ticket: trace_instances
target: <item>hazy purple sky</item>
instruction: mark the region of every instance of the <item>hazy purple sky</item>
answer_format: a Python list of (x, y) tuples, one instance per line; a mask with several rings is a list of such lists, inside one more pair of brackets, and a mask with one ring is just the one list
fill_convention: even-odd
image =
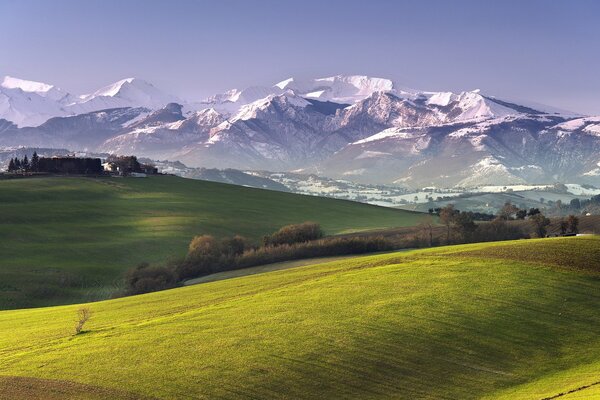
[(600, 1), (595, 0), (411, 1), (335, 1), (331, 0), (309, 1), (243, 1), (19, 0), (0, 0), (0, 73), (52, 83), (75, 93), (87, 92), (122, 78), (133, 76), (144, 78), (164, 90), (192, 101), (234, 87), (271, 84), (291, 76), (316, 77), (338, 74), (362, 74), (391, 78), (405, 86), (427, 90), (468, 90), (479, 88), (486, 93), (510, 99), (524, 99), (600, 116)]

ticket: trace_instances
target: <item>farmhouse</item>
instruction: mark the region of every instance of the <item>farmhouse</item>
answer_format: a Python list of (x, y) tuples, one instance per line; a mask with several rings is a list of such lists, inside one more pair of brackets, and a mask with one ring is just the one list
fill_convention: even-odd
[(138, 161), (137, 157), (133, 156), (109, 156), (103, 166), (104, 170), (113, 174), (124, 175), (139, 176), (139, 174), (150, 175), (154, 175), (158, 173), (158, 170), (155, 166), (147, 164), (143, 164)]

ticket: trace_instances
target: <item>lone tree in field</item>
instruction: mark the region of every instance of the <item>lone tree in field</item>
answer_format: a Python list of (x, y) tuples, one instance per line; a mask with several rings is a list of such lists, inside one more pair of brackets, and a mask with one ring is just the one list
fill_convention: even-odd
[(91, 311), (89, 308), (85, 307), (84, 308), (80, 308), (77, 312), (78, 319), (77, 323), (75, 327), (75, 333), (76, 335), (81, 333), (85, 324), (91, 317)]

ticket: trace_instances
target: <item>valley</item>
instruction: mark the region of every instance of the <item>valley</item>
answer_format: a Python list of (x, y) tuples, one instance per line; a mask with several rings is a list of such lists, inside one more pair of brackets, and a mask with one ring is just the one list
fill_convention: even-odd
[[(47, 388), (77, 397), (111, 393), (111, 398), (170, 398), (183, 396), (198, 398), (313, 398), (317, 397), (382, 398), (542, 399), (591, 385), (579, 393), (586, 398), (594, 396), (600, 348), (596, 333), (598, 328), (600, 242), (596, 236), (466, 245), (355, 258), (253, 275), (87, 305), (93, 312), (84, 334), (73, 336), (71, 332), (76, 311), (81, 305), (0, 312), (0, 346), (3, 356), (0, 360), (0, 388), (7, 399), (25, 388), (38, 397)], [(27, 386), (17, 384), (26, 376)]]
[(98, 178), (52, 177), (0, 180), (0, 309), (29, 307), (105, 299), (120, 288), (124, 271), (142, 262), (163, 263), (182, 254), (193, 236), (203, 234), (222, 236), (240, 234), (254, 242), (284, 225), (311, 220), (319, 222), (328, 235), (389, 227), (417, 225), (424, 214), (378, 207), (353, 202), (256, 189), (168, 176), (146, 178)]

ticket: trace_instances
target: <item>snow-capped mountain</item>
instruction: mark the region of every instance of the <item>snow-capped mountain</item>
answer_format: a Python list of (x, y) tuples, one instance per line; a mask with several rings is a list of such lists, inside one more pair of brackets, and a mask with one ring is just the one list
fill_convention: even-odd
[(176, 97), (163, 92), (151, 84), (143, 80), (135, 78), (127, 78), (102, 88), (90, 94), (81, 96), (78, 101), (68, 106), (68, 109), (75, 114), (113, 108), (132, 107), (142, 107), (154, 110), (159, 109), (170, 103), (182, 103), (182, 101)]
[(73, 99), (71, 95), (51, 85), (38, 82), (24, 80), (7, 76), (2, 79), (0, 86), (0, 117), (21, 126), (33, 126), (38, 125), (53, 117), (57, 116), (68, 115), (64, 107), (68, 103)]
[(40, 82), (25, 80), (5, 75), (0, 86), (0, 118), (10, 121), (21, 127), (37, 126), (54, 117), (70, 116), (107, 109), (128, 107), (137, 108), (141, 107), (153, 110), (159, 109), (170, 103), (176, 102), (183, 103), (176, 97), (165, 93), (143, 80), (135, 78), (124, 79), (100, 89), (90, 94), (77, 96), (67, 92), (53, 85)]
[[(186, 103), (186, 112), (182, 111), (182, 102), (139, 79), (125, 79), (88, 95), (75, 97), (49, 85), (10, 78), (4, 80), (0, 94), (10, 93), (10, 108), (0, 108), (5, 120), (0, 120), (0, 146), (55, 146), (182, 161), (193, 167), (291, 171), (295, 170), (366, 183), (395, 184), (414, 187), (433, 186), (443, 187), (491, 184), (566, 182), (600, 184), (600, 118), (578, 116), (544, 107), (520, 104), (486, 95), (477, 90), (458, 93), (421, 91), (405, 88), (388, 79), (359, 76), (335, 76), (315, 79), (288, 79), (267, 87), (256, 86), (215, 95), (200, 103)], [(55, 112), (59, 115), (33, 128), (18, 128), (25, 114), (15, 112), (25, 107), (16, 100), (24, 97), (49, 107), (33, 117), (41, 119)], [(23, 116), (19, 122), (9, 116)]]

